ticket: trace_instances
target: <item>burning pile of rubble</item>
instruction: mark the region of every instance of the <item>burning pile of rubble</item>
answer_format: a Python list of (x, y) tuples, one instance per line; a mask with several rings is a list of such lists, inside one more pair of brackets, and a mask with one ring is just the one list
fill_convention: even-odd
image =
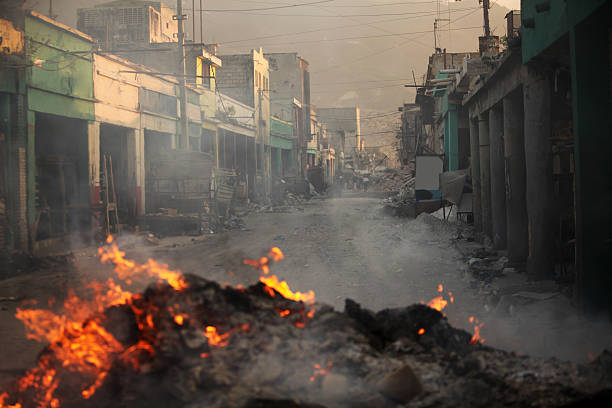
[[(31, 338), (46, 339), (50, 344), (41, 355), (37, 365), (0, 397), (0, 407), (246, 407), (318, 407), (322, 406), (393, 407), (411, 402), (414, 407), (578, 406), (608, 401), (612, 384), (612, 355), (604, 353), (595, 363), (583, 366), (553, 360), (541, 361), (486, 347), (470, 334), (453, 328), (439, 311), (424, 304), (372, 313), (348, 299), (343, 313), (335, 311), (330, 306), (314, 303), (314, 293), (295, 293), (269, 271), (270, 264), (283, 258), (281, 251), (275, 248), (258, 261), (245, 261), (261, 272), (259, 283), (248, 288), (225, 287), (195, 276), (185, 276), (153, 261), (140, 265), (124, 258), (124, 254), (111, 244), (100, 252), (103, 261), (114, 262), (118, 277), (128, 285), (140, 276), (155, 276), (161, 280), (141, 294), (128, 293), (111, 280), (102, 285), (91, 285), (92, 300), (79, 299), (72, 294), (66, 302), (64, 315), (27, 308), (19, 309), (18, 315), (25, 323)], [(434, 308), (445, 300), (440, 296), (429, 303)]]

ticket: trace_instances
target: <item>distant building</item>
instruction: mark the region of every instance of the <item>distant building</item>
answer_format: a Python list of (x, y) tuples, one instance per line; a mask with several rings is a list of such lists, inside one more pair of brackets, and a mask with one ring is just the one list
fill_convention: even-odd
[(145, 47), (152, 43), (162, 43), (177, 42), (174, 36), (178, 29), (178, 23), (173, 18), (175, 11), (160, 2), (129, 0), (120, 0), (100, 4), (91, 8), (82, 8), (77, 10), (77, 29), (97, 39), (104, 50), (112, 50), (129, 48), (134, 49)]
[(354, 165), (353, 161), (358, 155), (362, 146), (361, 139), (360, 108), (356, 107), (348, 107), (344, 108), (319, 108), (317, 112), (319, 120), (327, 125), (327, 133), (330, 147), (334, 148), (339, 159), (337, 162), (340, 167), (344, 166), (345, 164)]
[(306, 173), (307, 155), (307, 145), (312, 138), (310, 128), (310, 80), (309, 63), (296, 53), (266, 53), (265, 56), (268, 60), (270, 65), (271, 111), (273, 116), (292, 123), (295, 130), (293, 135), (296, 139), (296, 151), (293, 153), (298, 177), (304, 177)]
[(456, 80), (455, 76), (460, 72), (466, 61), (476, 59), (480, 62), (479, 53), (475, 52), (451, 53), (439, 52), (430, 56), (426, 75), (424, 96), (434, 96), (434, 101), (432, 127), (429, 138), (425, 143), (432, 152), (445, 155), (445, 168), (450, 171), (468, 167), (469, 148), (469, 127), (461, 103), (461, 97), (449, 93), (448, 89)]
[(264, 192), (267, 197), (270, 191), (271, 162), (270, 131), (270, 84), (269, 63), (261, 50), (252, 50), (250, 54), (227, 55), (221, 56), (223, 67), (216, 71), (216, 86), (220, 92), (238, 101), (255, 109), (256, 141), (256, 148), (255, 159), (257, 172), (256, 179), (250, 180), (249, 185), (254, 186), (260, 192)]

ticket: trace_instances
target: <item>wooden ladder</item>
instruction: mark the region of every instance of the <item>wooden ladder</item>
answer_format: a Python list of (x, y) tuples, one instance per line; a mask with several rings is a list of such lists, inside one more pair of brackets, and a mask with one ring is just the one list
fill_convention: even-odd
[[(103, 168), (103, 184), (105, 188), (104, 198), (105, 197), (104, 205), (105, 203), (106, 223), (106, 234), (108, 237), (111, 233), (120, 234), (121, 228), (119, 221), (117, 200), (112, 161), (112, 157), (109, 155), (104, 155)], [(113, 226), (113, 221), (114, 223), (114, 229)]]

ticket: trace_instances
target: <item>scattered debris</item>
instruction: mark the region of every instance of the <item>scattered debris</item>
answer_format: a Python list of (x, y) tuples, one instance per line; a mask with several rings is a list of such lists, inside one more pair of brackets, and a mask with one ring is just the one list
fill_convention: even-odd
[[(565, 363), (554, 359), (539, 360), (471, 343), (472, 335), (451, 327), (441, 313), (424, 305), (373, 312), (348, 299), (343, 314), (322, 303), (310, 312), (304, 303), (290, 300), (261, 283), (245, 289), (234, 289), (194, 276), (183, 276), (181, 286), (156, 285), (133, 299), (131, 304), (111, 307), (90, 320), (102, 324), (109, 337), (105, 341), (114, 347), (95, 393), (81, 393), (94, 378), (89, 373), (74, 370), (73, 362), (66, 362), (52, 344), (39, 358), (55, 371), (53, 395), (60, 407), (90, 406), (103, 408), (119, 406), (144, 407), (315, 407), (390, 407), (409, 402), (416, 407), (484, 407), (525, 406), (560, 407), (585, 401), (597, 405), (610, 403), (610, 356), (605, 353), (588, 365)], [(47, 391), (29, 384), (21, 389), (15, 384), (0, 401), (0, 406), (21, 401), (24, 408), (32, 406), (39, 393)]]

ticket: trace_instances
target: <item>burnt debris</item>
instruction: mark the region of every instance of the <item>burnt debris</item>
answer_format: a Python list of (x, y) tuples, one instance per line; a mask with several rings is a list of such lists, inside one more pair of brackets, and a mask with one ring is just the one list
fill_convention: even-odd
[[(79, 391), (91, 379), (64, 366), (60, 355), (53, 354), (53, 344), (39, 357), (57, 370), (60, 385), (55, 392), (62, 407), (302, 407), (396, 407), (410, 403), (410, 407), (594, 406), (611, 400), (612, 378), (609, 373), (612, 366), (610, 353), (606, 352), (591, 364), (581, 365), (554, 360), (540, 360), (470, 343), (471, 334), (451, 327), (442, 313), (423, 305), (373, 312), (348, 299), (343, 313), (322, 304), (311, 305), (286, 299), (262, 283), (246, 288), (225, 287), (195, 276), (186, 276), (187, 288), (179, 291), (165, 285), (155, 285), (135, 297), (132, 304), (108, 308), (101, 316), (92, 316), (91, 322), (100, 322), (120, 345), (100, 388), (86, 400)], [(10, 390), (7, 404), (21, 399), (24, 407), (36, 406), (36, 390), (30, 388)]]

